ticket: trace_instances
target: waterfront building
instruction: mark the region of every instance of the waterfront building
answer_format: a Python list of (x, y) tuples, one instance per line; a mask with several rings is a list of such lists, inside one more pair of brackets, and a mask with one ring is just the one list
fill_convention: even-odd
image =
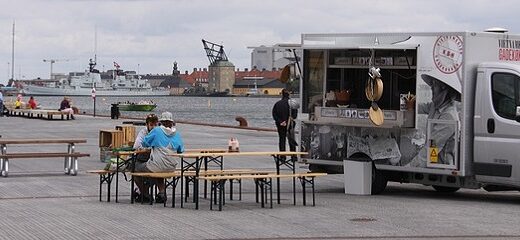
[(233, 92), (233, 85), (235, 82), (235, 67), (230, 61), (226, 60), (219, 60), (209, 65), (209, 69), (208, 88), (209, 92)]
[[(276, 70), (284, 67), (289, 64), (294, 63), (296, 60), (293, 52), (287, 50), (281, 47), (283, 45), (284, 47), (288, 45), (294, 46), (294, 48), (298, 48), (300, 44), (276, 44), (272, 46), (266, 46), (262, 45), (258, 47), (247, 47), (252, 50), (251, 55), (251, 68), (256, 68), (262, 70)], [(296, 50), (297, 59), (301, 59), (302, 54), (302, 50)]]

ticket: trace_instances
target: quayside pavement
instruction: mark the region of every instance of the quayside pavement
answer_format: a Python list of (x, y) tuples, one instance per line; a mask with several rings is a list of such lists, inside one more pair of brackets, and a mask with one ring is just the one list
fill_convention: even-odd
[[(98, 201), (98, 176), (86, 174), (86, 170), (103, 168), (104, 164), (99, 161), (98, 137), (100, 129), (112, 129), (124, 121), (78, 115), (75, 121), (51, 121), (13, 117), (0, 119), (0, 135), (4, 138), (87, 138), (87, 144), (78, 144), (78, 151), (90, 153), (92, 157), (80, 159), (80, 171), (77, 177), (62, 174), (63, 161), (58, 159), (11, 160), (9, 177), (0, 179), (0, 239), (246, 239), (454, 239), (506, 239), (520, 238), (520, 194), (515, 192), (489, 193), (479, 190), (463, 190), (451, 195), (438, 194), (427, 186), (392, 183), (382, 195), (372, 196), (350, 196), (343, 194), (343, 175), (331, 175), (317, 179), (316, 207), (302, 206), (299, 194), (297, 206), (292, 206), (291, 181), (282, 181), (282, 205), (275, 204), (273, 209), (262, 208), (254, 202), (254, 190), (252, 182), (243, 184), (243, 201), (227, 201), (223, 211), (209, 211), (209, 200), (201, 200), (200, 210), (195, 210), (192, 203), (183, 208), (163, 208), (161, 204), (153, 205), (130, 204), (128, 183), (120, 182), (120, 203)], [(183, 136), (187, 148), (221, 148), (226, 146), (229, 137), (238, 137), (242, 151), (270, 151), (278, 149), (276, 132), (267, 132), (178, 124), (177, 128)], [(274, 169), (273, 159), (253, 157), (225, 160), (225, 168), (241, 168)], [(62, 150), (63, 146), (43, 145), (42, 151)], [(8, 149), (14, 153), (18, 148), (13, 146)]]

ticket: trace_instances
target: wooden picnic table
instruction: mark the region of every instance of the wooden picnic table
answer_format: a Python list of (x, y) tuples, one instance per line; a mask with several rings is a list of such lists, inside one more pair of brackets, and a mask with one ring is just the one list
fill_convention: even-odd
[[(118, 195), (119, 175), (122, 166), (125, 165), (127, 160), (131, 160), (135, 161), (135, 158), (129, 156), (132, 156), (143, 153), (148, 153), (152, 150), (149, 148), (144, 148), (131, 151), (117, 151), (112, 153), (118, 159), (116, 168), (115, 172), (107, 174), (115, 174), (116, 185), (115, 188), (116, 194), (115, 201), (118, 202)], [(222, 153), (227, 151), (227, 149), (221, 148), (215, 148), (205, 149), (199, 148), (201, 149), (186, 149), (185, 152), (190, 153)], [(222, 166), (221, 162), (216, 158), (205, 158), (205, 170), (207, 170), (207, 163), (213, 161), (220, 165), (222, 171)], [(134, 198), (133, 194), (134, 194), (133, 190), (135, 186), (134, 180), (132, 177), (131, 182), (131, 202), (133, 203)], [(207, 191), (206, 188), (207, 184), (205, 181), (205, 195)], [(119, 160), (123, 160), (120, 165)], [(130, 163), (135, 165), (135, 162)], [(130, 171), (133, 172), (133, 169)]]
[[(64, 157), (64, 170), (65, 174), (76, 175), (78, 171), (78, 165), (77, 158), (82, 157), (91, 156), (88, 154), (75, 152), (75, 144), (82, 143), (86, 143), (87, 139), (1, 139), (0, 141), (0, 175), (7, 177), (9, 170), (9, 159), (30, 158)], [(67, 152), (56, 152), (52, 153), (46, 152), (26, 152), (8, 153), (7, 145), (29, 145), (31, 144), (39, 145), (40, 144), (67, 144)]]
[[(294, 156), (308, 155), (308, 152), (293, 152), (271, 151), (264, 151), (262, 152), (206, 152), (194, 153), (190, 152), (173, 154), (170, 156), (179, 157), (181, 160), (181, 175), (184, 171), (188, 171), (190, 169), (194, 169), (196, 173), (196, 177), (194, 179), (194, 196), (195, 208), (199, 209), (198, 192), (198, 185), (199, 177), (198, 173), (200, 172), (202, 162), (207, 160), (209, 158), (219, 158), (222, 166), (223, 166), (223, 157), (233, 157), (256, 156), (272, 156), (276, 165), (276, 174), (279, 175), (281, 166), (285, 166), (295, 174), (295, 164), (296, 160)], [(277, 201), (280, 205), (280, 179), (277, 177)], [(296, 193), (295, 195), (296, 181), (293, 177), (293, 201), (296, 205)], [(183, 195), (183, 177), (181, 176), (181, 200)], [(183, 207), (183, 201), (181, 201), (181, 207)]]

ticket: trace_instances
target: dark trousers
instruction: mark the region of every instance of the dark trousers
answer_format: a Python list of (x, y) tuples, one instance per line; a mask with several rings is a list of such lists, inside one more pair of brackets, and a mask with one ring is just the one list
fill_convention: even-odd
[(282, 151), (286, 151), (286, 138), (288, 139), (289, 147), (290, 151), (296, 151), (296, 149), (297, 143), (295, 139), (294, 128), (294, 123), (289, 126), (290, 127), (277, 125), (277, 129), (279, 138), (279, 150)]

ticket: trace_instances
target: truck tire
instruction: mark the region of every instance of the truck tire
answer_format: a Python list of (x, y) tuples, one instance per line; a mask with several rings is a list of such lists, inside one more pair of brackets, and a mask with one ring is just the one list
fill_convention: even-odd
[(376, 169), (374, 165), (373, 167), (372, 178), (371, 195), (376, 195), (382, 193), (385, 189), (387, 185), (387, 181), (388, 182), (383, 172), (379, 170)]
[(335, 174), (342, 174), (343, 172), (343, 167), (341, 166), (322, 165), (313, 164), (309, 164), (309, 171), (314, 172), (322, 173)]
[(313, 172), (324, 173), (326, 172), (322, 165), (313, 164), (309, 164), (309, 171), (315, 173)]
[(432, 185), (432, 186), (437, 192), (444, 193), (453, 193), (459, 190), (461, 188), (455, 187), (448, 187), (444, 186)]

